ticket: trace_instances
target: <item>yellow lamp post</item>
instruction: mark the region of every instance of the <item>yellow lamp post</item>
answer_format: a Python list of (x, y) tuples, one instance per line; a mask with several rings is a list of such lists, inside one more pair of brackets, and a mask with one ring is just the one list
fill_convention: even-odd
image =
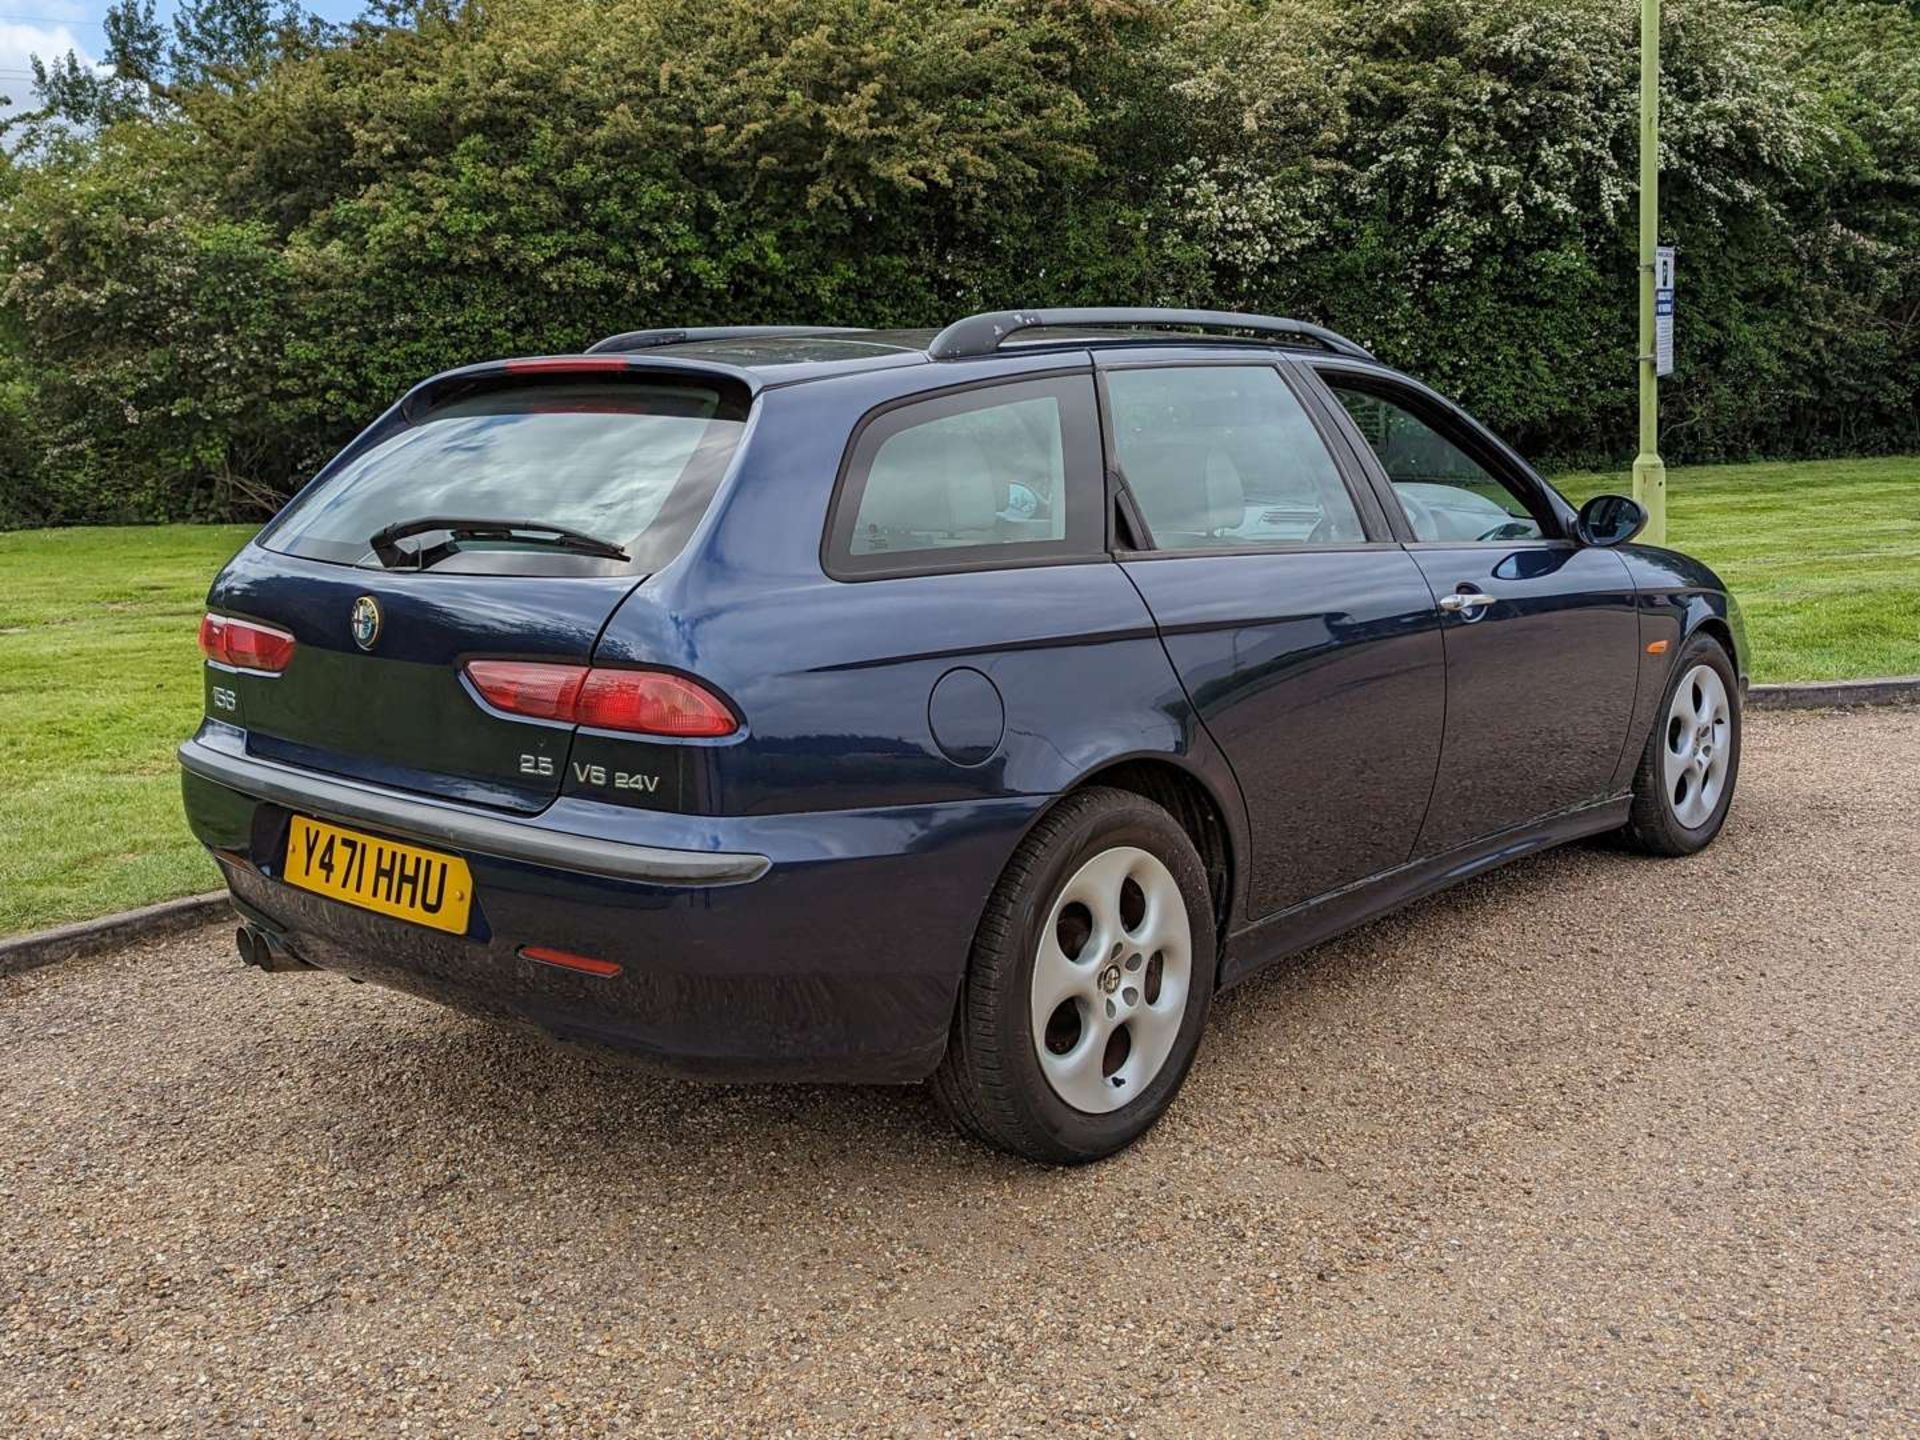
[[(1658, 239), (1660, 0), (1641, 0), (1640, 176), (1639, 219), (1639, 451), (1633, 464), (1632, 493), (1650, 517), (1643, 537), (1651, 544), (1666, 543), (1666, 471), (1658, 450), (1658, 378), (1663, 369), (1656, 334), (1656, 279), (1664, 280), (1667, 327), (1672, 325), (1671, 255), (1664, 257), (1668, 274), (1656, 277), (1656, 264), (1660, 262)], [(1670, 327), (1667, 351), (1670, 364)]]

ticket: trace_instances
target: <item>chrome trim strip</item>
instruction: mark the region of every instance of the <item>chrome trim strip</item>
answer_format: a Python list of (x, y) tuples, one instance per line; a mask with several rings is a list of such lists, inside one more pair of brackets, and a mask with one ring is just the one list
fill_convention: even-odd
[(229, 754), (191, 739), (178, 752), (182, 766), (195, 775), (246, 794), (327, 818), (366, 824), (400, 836), (500, 858), (598, 876), (676, 886), (721, 886), (755, 881), (771, 869), (768, 857), (752, 854), (679, 850), (598, 839), (461, 809), (434, 800), (401, 795), (259, 759)]

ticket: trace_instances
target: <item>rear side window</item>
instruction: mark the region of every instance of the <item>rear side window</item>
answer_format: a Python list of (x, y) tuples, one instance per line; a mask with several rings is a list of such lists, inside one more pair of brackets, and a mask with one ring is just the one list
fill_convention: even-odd
[(564, 527), (626, 550), (628, 562), (571, 552), (522, 537), (485, 535), (447, 544), (448, 531), (421, 531), (399, 543), (409, 551), (441, 547), (434, 569), (468, 573), (597, 574), (652, 571), (676, 555), (710, 500), (738, 443), (745, 421), (746, 397), (702, 384), (569, 383), (520, 384), (449, 400), (374, 444), (289, 507), (263, 541), (271, 549), (325, 561), (378, 566), (371, 539), (387, 527), (439, 517)]
[(1240, 548), (1356, 543), (1366, 538), (1355, 504), (1317, 430), (1291, 389), (1271, 366), (1194, 366), (1113, 370), (1107, 375), (1116, 458), (1157, 550)]
[(989, 386), (943, 395), (889, 409), (865, 424), (852, 447), (829, 527), (826, 568), (835, 576), (854, 577), (959, 569), (1080, 557), (1104, 552), (1097, 421), (1090, 377), (1076, 376)]

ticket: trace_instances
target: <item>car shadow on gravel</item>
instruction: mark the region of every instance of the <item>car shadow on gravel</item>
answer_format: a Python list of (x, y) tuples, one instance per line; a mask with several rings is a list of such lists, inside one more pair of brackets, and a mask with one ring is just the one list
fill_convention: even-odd
[[(1633, 867), (1648, 863), (1602, 836), (1522, 858), (1490, 872), (1482, 873), (1334, 938), (1279, 960), (1225, 993), (1215, 1004), (1216, 1030), (1222, 1013), (1262, 1008), (1276, 990), (1303, 991), (1301, 1002), (1309, 1004), (1314, 983), (1346, 988), (1370, 976), (1420, 970), (1445, 949), (1446, 938), (1474, 929), (1507, 909), (1525, 917), (1602, 867), (1613, 865)], [(1217, 1038), (1210, 1032), (1203, 1057)]]
[[(374, 1022), (345, 1030), (304, 1056), (306, 1073), (297, 1077), (317, 1118), (342, 1117), (354, 1144), (356, 1164), (377, 1163), (385, 1152), (410, 1150), (440, 1134), (461, 1134), (498, 1164), (564, 1165), (579, 1159), (599, 1171), (628, 1160), (651, 1165), (671, 1157), (678, 1166), (731, 1165), (743, 1154), (898, 1155), (916, 1164), (951, 1163), (961, 1170), (977, 1167), (984, 1153), (951, 1137), (923, 1087), (701, 1083), (666, 1077), (618, 1054), (558, 1041), (524, 1026), (468, 1017), (396, 994), (381, 996)], [(405, 1117), (399, 1128), (362, 1129), (352, 1119), (377, 1091), (380, 1111)]]
[[(364, 991), (353, 1008), (360, 1021), (308, 1039), (278, 1063), (307, 1098), (307, 1115), (332, 1132), (331, 1150), (356, 1165), (377, 1166), (388, 1153), (415, 1153), (445, 1134), (459, 1134), (494, 1167), (617, 1170), (627, 1166), (737, 1172), (745, 1156), (757, 1157), (761, 1174), (785, 1169), (802, 1182), (856, 1169), (868, 1179), (893, 1167), (912, 1171), (923, 1184), (930, 1168), (972, 1183), (987, 1177), (1056, 1174), (966, 1143), (950, 1130), (924, 1086), (709, 1085), (663, 1077), (618, 1056), (552, 1040), (523, 1028), (461, 1016), (397, 995)], [(1221, 999), (1182, 1107), (1142, 1145), (1185, 1143), (1180, 1111), (1207, 1104), (1207, 1092), (1228, 1077), (1265, 1065), (1275, 1046), (1299, 1054), (1290, 1037), (1310, 1033), (1358, 989), (1391, 990), (1394, 977), (1430, 964), (1435, 936), (1472, 928), (1497, 907), (1532, 908), (1545, 894), (1576, 884), (1591, 867), (1637, 863), (1617, 852), (1581, 846), (1522, 860), (1280, 963)], [(391, 1123), (363, 1124), (370, 1107)]]

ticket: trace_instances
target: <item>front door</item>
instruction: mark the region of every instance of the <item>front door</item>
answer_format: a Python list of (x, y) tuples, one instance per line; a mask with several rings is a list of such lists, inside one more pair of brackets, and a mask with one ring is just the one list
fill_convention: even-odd
[(1170, 364), (1102, 357), (1101, 364), (1113, 459), (1133, 509), (1121, 563), (1154, 615), (1169, 656), (1195, 708), (1226, 756), (1243, 793), (1250, 832), (1247, 885), (1249, 919), (1270, 914), (1406, 862), (1424, 817), (1440, 754), (1445, 675), (1439, 616), (1418, 565), (1391, 536), (1371, 490), (1347, 484), (1305, 402), (1274, 363)]
[(1359, 370), (1324, 365), (1320, 374), (1344, 407), (1363, 455), (1377, 464), (1383, 497), (1396, 503), (1409, 554), (1424, 575), (1443, 617), (1448, 701), (1440, 773), (1415, 855), (1434, 855), (1527, 822), (1607, 798), (1629, 728), (1640, 666), (1635, 587), (1623, 558), (1609, 550), (1581, 546), (1566, 533), (1565, 517), (1537, 478), (1475, 426), (1422, 392)]

